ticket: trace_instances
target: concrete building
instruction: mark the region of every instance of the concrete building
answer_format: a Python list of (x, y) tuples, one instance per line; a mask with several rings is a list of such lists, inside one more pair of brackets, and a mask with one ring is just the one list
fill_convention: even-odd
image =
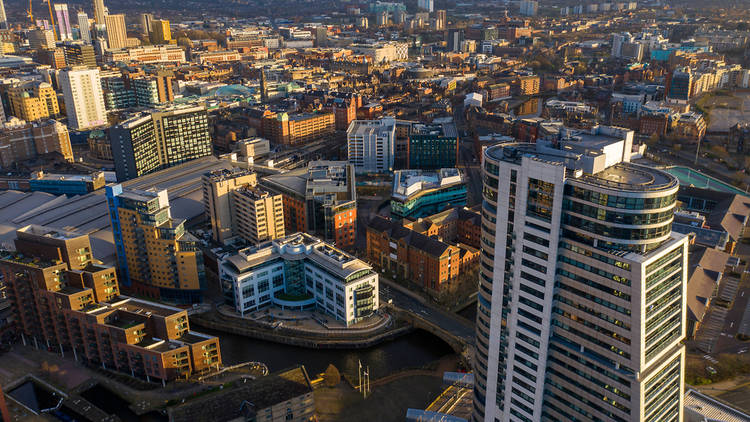
[(5, 169), (11, 169), (24, 161), (36, 158), (40, 155), (58, 153), (63, 160), (72, 162), (74, 158), (67, 126), (55, 120), (51, 120), (29, 123), (14, 118), (0, 124), (0, 166)]
[(139, 114), (109, 129), (108, 134), (112, 149), (118, 181), (124, 181), (212, 154), (212, 142), (208, 127), (208, 118), (205, 106), (196, 106), (152, 111)]
[(74, 129), (81, 130), (107, 124), (106, 110), (98, 68), (90, 69), (83, 67), (73, 67), (61, 71), (58, 76), (58, 80), (63, 93), (69, 126)]
[(356, 201), (357, 197), (354, 166), (347, 162), (337, 161), (311, 161), (307, 168), (294, 170), (277, 175), (267, 176), (260, 181), (260, 186), (273, 193), (283, 195), (284, 217), (286, 233), (306, 232), (321, 237), (325, 242), (333, 243), (339, 248), (353, 247), (356, 234), (357, 214)]
[(124, 288), (137, 294), (166, 302), (187, 305), (201, 302), (206, 285), (202, 251), (198, 248), (198, 240), (185, 230), (185, 220), (172, 219), (167, 191), (144, 191), (133, 189), (124, 189), (121, 184), (106, 186), (106, 196), (110, 214), (118, 265)]
[[(9, 26), (8, 23), (6, 14), (3, 0), (0, 0), (0, 29), (8, 29)], [(0, 413), (0, 415), (7, 417), (7, 408), (5, 408), (5, 413)], [(0, 405), (1, 410), (4, 406), (4, 400)], [(2, 392), (0, 389), (0, 400), (2, 400)]]
[(153, 14), (148, 13), (144, 13), (140, 15), (141, 34), (148, 36), (152, 30), (152, 23), (154, 20)]
[(212, 231), (212, 238), (219, 243), (228, 243), (237, 233), (237, 225), (233, 218), (234, 201), (231, 192), (245, 186), (257, 186), (257, 173), (237, 169), (229, 170), (223, 169), (205, 173), (202, 177), (203, 204), (211, 223)]
[(98, 25), (106, 25), (105, 14), (105, 9), (103, 0), (93, 0), (93, 5), (95, 24)]
[(191, 331), (186, 310), (153, 303), (120, 295), (115, 268), (101, 266), (93, 260), (88, 236), (39, 226), (27, 226), (17, 231), (14, 253), (6, 251), (0, 254), (0, 270), (7, 284), (18, 327), (28, 339), (55, 348), (74, 350), (69, 356), (96, 366), (117, 370), (149, 379), (166, 381), (217, 368), (222, 364), (218, 338)]
[(88, 15), (84, 11), (79, 11), (76, 16), (79, 29), (80, 36), (80, 40), (87, 44), (91, 44), (92, 40)]
[(79, 42), (66, 42), (62, 44), (65, 57), (65, 61), (68, 66), (84, 66), (90, 68), (96, 68), (97, 66), (96, 58), (94, 48), (92, 45), (86, 44)]
[(394, 168), (396, 125), (394, 118), (385, 118), (380, 120), (356, 120), (351, 122), (347, 131), (348, 162), (353, 165), (357, 173), (390, 173)]
[(108, 49), (119, 49), (128, 47), (127, 38), (127, 31), (125, 21), (125, 16), (122, 14), (113, 14), (105, 16)]
[(60, 112), (59, 106), (56, 93), (52, 86), (48, 83), (40, 81), (25, 81), (11, 86), (6, 90), (9, 106), (9, 114), (17, 117), (20, 119), (31, 122), (57, 116)]
[(242, 315), (270, 306), (276, 306), (285, 309), (316, 309), (349, 326), (373, 315), (379, 306), (378, 274), (366, 263), (306, 233), (297, 233), (292, 235), (241, 250), (236, 254), (222, 260), (219, 270), (226, 302)]
[(464, 179), (460, 172), (457, 168), (443, 168), (433, 172), (417, 170), (402, 170), (394, 172), (393, 185), (391, 200), (391, 213), (401, 218), (419, 218), (428, 216), (452, 207), (466, 205), (467, 192)]
[(685, 288), (687, 280), (687, 237), (671, 231), (679, 182), (666, 172), (630, 163), (633, 131), (611, 127), (598, 127), (591, 131), (562, 131), (552, 139), (537, 139), (536, 144), (506, 143), (487, 148), (483, 154), (484, 184), (483, 226), (475, 364), (475, 420), (534, 421), (538, 420), (679, 421), (683, 420), (685, 311)]

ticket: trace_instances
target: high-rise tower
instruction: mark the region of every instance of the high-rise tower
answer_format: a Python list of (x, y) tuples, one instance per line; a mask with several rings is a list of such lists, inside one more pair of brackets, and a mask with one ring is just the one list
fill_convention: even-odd
[(105, 10), (103, 0), (93, 0), (94, 15), (95, 23), (98, 25), (106, 25), (105, 16)]
[(554, 139), (538, 140), (536, 144), (508, 143), (486, 148), (483, 158), (484, 186), (476, 350), (475, 421), (520, 421), (601, 420), (622, 422), (682, 420), (684, 377), (685, 300), (687, 256), (687, 237), (671, 232), (678, 180), (662, 171), (630, 163), (633, 131), (611, 127), (596, 127), (584, 133), (563, 128)]

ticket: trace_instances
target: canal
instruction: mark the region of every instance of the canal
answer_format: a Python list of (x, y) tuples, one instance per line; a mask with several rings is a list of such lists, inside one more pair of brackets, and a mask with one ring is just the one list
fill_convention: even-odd
[(436, 336), (421, 330), (417, 330), (405, 335), (370, 348), (345, 350), (341, 349), (311, 349), (259, 340), (214, 330), (200, 329), (205, 333), (219, 336), (224, 366), (249, 361), (265, 362), (271, 372), (282, 370), (298, 364), (303, 364), (312, 378), (324, 371), (329, 364), (336, 366), (340, 372), (356, 378), (358, 370), (358, 362), (370, 367), (370, 376), (372, 380), (388, 375), (403, 369), (420, 367), (453, 353), (451, 347)]

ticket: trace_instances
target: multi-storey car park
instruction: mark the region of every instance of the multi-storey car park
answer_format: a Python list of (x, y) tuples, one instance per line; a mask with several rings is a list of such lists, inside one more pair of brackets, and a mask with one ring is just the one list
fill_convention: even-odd
[(602, 420), (607, 421), (682, 421), (683, 396), (687, 238), (671, 231), (678, 181), (665, 172), (630, 163), (633, 131), (611, 127), (596, 127), (586, 133), (562, 129), (557, 136), (531, 144), (506, 142), (486, 149), (483, 155), (484, 186), (475, 368), (476, 372), (474, 421)]

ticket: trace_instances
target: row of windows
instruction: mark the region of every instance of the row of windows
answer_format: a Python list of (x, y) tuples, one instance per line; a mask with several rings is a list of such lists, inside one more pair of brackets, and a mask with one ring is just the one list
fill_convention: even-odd
[(620, 261), (597, 253), (585, 248), (579, 247), (566, 242), (561, 242), (560, 245), (563, 248), (582, 255), (593, 258), (600, 261), (626, 270), (630, 270), (630, 264), (625, 262)]
[(675, 203), (676, 198), (676, 194), (667, 195), (667, 196), (651, 198), (633, 197), (622, 197), (594, 191), (568, 184), (565, 187), (565, 195), (569, 196), (589, 202), (614, 208), (631, 209), (657, 209), (667, 207)]
[(609, 272), (573, 259), (563, 255), (560, 255), (558, 259), (561, 262), (571, 265), (589, 272), (625, 285), (630, 287), (631, 283), (630, 280), (626, 278)]

